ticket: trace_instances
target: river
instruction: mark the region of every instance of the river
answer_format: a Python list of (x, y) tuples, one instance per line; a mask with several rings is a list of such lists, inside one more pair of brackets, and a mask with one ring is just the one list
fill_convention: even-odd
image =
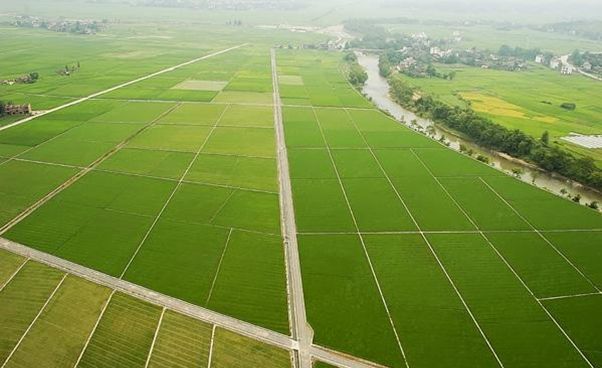
[(405, 109), (390, 98), (388, 81), (379, 74), (378, 55), (372, 54), (357, 53), (359, 64), (368, 72), (368, 79), (362, 91), (366, 96), (370, 98), (377, 107), (393, 116), (397, 120), (413, 129), (426, 133), (434, 139), (446, 142), (449, 148), (459, 151), (461, 145), (473, 150), (477, 154), (487, 156), (492, 166), (510, 175), (515, 176), (512, 171), (517, 169), (521, 170), (520, 180), (549, 191), (559, 196), (566, 196), (561, 192), (566, 191), (571, 195), (580, 194), (582, 205), (594, 201), (602, 204), (602, 194), (584, 187), (580, 185), (554, 176), (550, 174), (521, 163), (484, 149), (447, 131), (441, 129), (430, 120), (419, 117), (412, 112)]

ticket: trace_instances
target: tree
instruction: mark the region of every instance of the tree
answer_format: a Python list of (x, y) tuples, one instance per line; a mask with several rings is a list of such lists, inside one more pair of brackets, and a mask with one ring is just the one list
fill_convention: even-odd
[(581, 199), (581, 195), (579, 194), (575, 194), (577, 195), (573, 196), (572, 200), (577, 203), (579, 203)]
[(447, 78), (448, 79), (451, 81), (451, 80), (455, 79), (456, 75), (456, 71), (452, 71), (448, 73)]
[(0, 99), (0, 116), (3, 116), (5, 114), (6, 110), (6, 105), (3, 100), (2, 102)]
[(548, 131), (544, 131), (542, 134), (541, 138), (541, 142), (545, 145), (547, 146), (549, 143), (549, 133)]
[(592, 203), (587, 204), (588, 207), (595, 210), (598, 210), (599, 207), (598, 202), (594, 201), (590, 202)]

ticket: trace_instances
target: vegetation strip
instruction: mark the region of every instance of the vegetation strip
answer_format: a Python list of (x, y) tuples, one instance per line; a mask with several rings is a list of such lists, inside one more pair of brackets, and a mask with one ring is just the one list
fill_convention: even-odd
[(68, 275), (68, 273), (65, 273), (60, 280), (46, 301), (42, 306), (39, 311), (29, 325), (18, 341), (13, 348), (7, 357), (1, 367), (4, 368), (14, 354), (17, 350), (24, 339), (33, 326), (55, 295), (58, 290), (61, 286)]
[[(577, 346), (561, 325), (557, 321), (543, 304), (535, 295), (531, 289), (502, 254), (499, 251), (482, 231), (480, 231), (480, 235), (496, 254), (511, 271), (515, 277), (519, 280), (522, 285), (536, 301), (543, 310), (570, 343), (591, 368), (595, 368), (582, 351)], [(478, 226), (474, 221), (456, 200), (434, 175), (432, 172), (420, 157), (411, 149), (412, 152), (424, 166), (427, 171), (433, 177), (448, 196), (462, 212), (467, 219), (479, 230)], [(492, 191), (494, 190), (490, 187)], [(479, 179), (483, 179), (479, 177)]]
[[(378, 279), (368, 252), (354, 213), (350, 203), (344, 186), (341, 179), (340, 174), (329, 146), (327, 143), (326, 149), (337, 178), (337, 180), (342, 191), (347, 207), (351, 214), (352, 220), (357, 234), (361, 242), (364, 254), (368, 262), (372, 275), (374, 281), (377, 287), (379, 294), (387, 315), (397, 343), (404, 361), (405, 366), (409, 368), (409, 363), (406, 357), (406, 355), (390, 312), (379, 281)], [(319, 118), (314, 109), (314, 114), (324, 141), (327, 141)]]

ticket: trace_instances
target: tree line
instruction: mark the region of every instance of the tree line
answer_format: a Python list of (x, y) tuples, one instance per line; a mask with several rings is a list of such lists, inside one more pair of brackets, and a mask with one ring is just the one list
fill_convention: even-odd
[(534, 138), (517, 129), (512, 130), (498, 124), (487, 118), (478, 115), (470, 106), (466, 107), (451, 106), (424, 94), (416, 88), (409, 85), (398, 77), (390, 77), (391, 94), (397, 102), (423, 116), (430, 118), (435, 122), (441, 124), (466, 135), (483, 147), (505, 153), (514, 157), (533, 163), (550, 172), (555, 172), (568, 178), (587, 185), (598, 190), (602, 190), (602, 170), (598, 168), (591, 157), (576, 157), (570, 153), (553, 146), (549, 146), (549, 135), (545, 133), (540, 139)]

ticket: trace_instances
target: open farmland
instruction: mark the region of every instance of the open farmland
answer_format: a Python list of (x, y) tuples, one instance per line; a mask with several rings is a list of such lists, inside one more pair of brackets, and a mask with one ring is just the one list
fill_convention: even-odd
[[(263, 30), (237, 25), (202, 26), (197, 24), (138, 25), (124, 22), (111, 31), (102, 42), (82, 46), (82, 65), (105, 71), (99, 75), (84, 69), (70, 81), (54, 76), (29, 86), (19, 86), (10, 93), (0, 86), (0, 96), (18, 99), (40, 98), (50, 108), (84, 96), (77, 103), (0, 130), (0, 367), (176, 368), (307, 368), (522, 367), (602, 368), (599, 310), (602, 302), (602, 219), (601, 214), (524, 183), (403, 126), (374, 108), (347, 80), (348, 64), (340, 52), (297, 50), (287, 42), (308, 42), (325, 37), (280, 29)], [(66, 36), (49, 33), (43, 49), (53, 66), (62, 58), (56, 44), (65, 45), (67, 57), (74, 58), (76, 44), (59, 42)], [(9, 45), (11, 62), (24, 56), (17, 40)], [(14, 33), (28, 40), (40, 30), (30, 29)]]
[[(284, 99), (283, 110), (308, 318), (314, 332), (314, 342), (392, 367), (540, 366), (553, 367), (589, 367), (599, 359), (592, 343), (599, 318), (593, 315), (569, 317), (571, 310), (595, 308), (589, 299), (601, 298), (599, 272), (592, 268), (602, 262), (598, 243), (594, 238), (602, 228), (602, 217), (597, 213), (520, 182), (470, 158), (450, 150), (395, 122), (376, 110), (347, 107), (299, 106)], [(304, 66), (304, 56), (283, 51), (279, 56), (279, 74), (285, 76), (283, 84), (296, 79), (295, 65)], [(572, 300), (575, 306), (563, 305), (555, 300)]]
[[(10, 142), (0, 169), (4, 171), (5, 178), (23, 176), (23, 180), (37, 181), (37, 186), (19, 185), (19, 181), (3, 180), (3, 221), (5, 237), (119, 278), (285, 333), (289, 331), (284, 260), (280, 228), (272, 107), (265, 104), (246, 106), (234, 96), (228, 96), (228, 102), (210, 103), (127, 101), (112, 98), (88, 101), (1, 132), (2, 142)], [(270, 78), (269, 59), (265, 50), (244, 48), (167, 73), (175, 81), (197, 78), (226, 80), (227, 85), (216, 97), (234, 90), (250, 98), (272, 94), (240, 81)], [(223, 58), (233, 67), (227, 75), (197, 75), (224, 63)], [(41, 205), (21, 222), (10, 223), (11, 219), (36, 204)], [(72, 181), (42, 203), (37, 201), (70, 177)], [(242, 276), (246, 271), (252, 271), (252, 277)]]
[(0, 363), (4, 367), (43, 367), (47, 368), (78, 367), (185, 367), (204, 368), (209, 366), (232, 367), (258, 367), (281, 368), (290, 367), (290, 352), (237, 334), (210, 324), (135, 298), (52, 268), (1, 250), (0, 257), (1, 272), (0, 279)]
[[(602, 134), (602, 126), (600, 122), (602, 115), (598, 101), (602, 91), (602, 84), (580, 75), (564, 76), (555, 71), (534, 64), (529, 66), (529, 70), (518, 72), (511, 72), (463, 66), (437, 65), (442, 72), (456, 71), (456, 77), (452, 81), (433, 78), (411, 78), (400, 74), (400, 78), (451, 105), (464, 106), (468, 100), (476, 112), (510, 129), (518, 129), (536, 138), (540, 138), (544, 131), (549, 131), (551, 142), (560, 147), (583, 156), (593, 157), (600, 166), (602, 162), (602, 149), (589, 149), (572, 144), (559, 139), (573, 133), (588, 135)], [(560, 105), (566, 102), (575, 103), (577, 107), (574, 111), (564, 110)]]

